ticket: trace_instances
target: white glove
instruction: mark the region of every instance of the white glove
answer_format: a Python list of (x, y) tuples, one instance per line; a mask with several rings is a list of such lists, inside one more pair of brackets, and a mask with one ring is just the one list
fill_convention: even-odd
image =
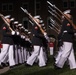
[(28, 38), (25, 39), (25, 40), (30, 42), (31, 44), (31, 40)]
[(21, 35), (21, 38), (24, 39), (26, 37), (23, 35)]
[(11, 34), (14, 35), (15, 35), (15, 31), (12, 31)]
[(30, 39), (26, 38), (26, 42), (27, 41)]
[(17, 33), (18, 36), (19, 34), (19, 32), (15, 32)]
[(76, 33), (74, 33), (74, 36), (76, 36)]
[(48, 33), (44, 33), (44, 36), (48, 35), (46, 34)]
[(66, 30), (64, 31), (62, 32), (65, 33), (68, 31)]
[(50, 40), (48, 36), (47, 37), (47, 33), (44, 33), (44, 36), (49, 43), (50, 41)]
[(23, 35), (21, 35), (21, 37), (22, 39)]
[(25, 36), (21, 37), (24, 39), (25, 39)]

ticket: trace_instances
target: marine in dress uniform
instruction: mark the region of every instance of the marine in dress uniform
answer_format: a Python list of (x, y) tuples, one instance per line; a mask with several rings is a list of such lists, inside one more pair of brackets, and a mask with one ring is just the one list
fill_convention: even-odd
[(20, 32), (19, 27), (22, 27), (22, 24), (19, 23), (18, 25), (18, 21), (15, 21), (14, 23), (16, 35), (14, 35), (15, 48), (15, 59), (16, 65), (19, 65), (23, 63), (22, 59), (23, 61), (22, 56), (22, 52), (23, 54), (21, 47), (22, 40)]
[[(61, 39), (63, 44), (60, 46), (60, 48), (57, 58), (56, 56), (55, 67), (59, 68), (63, 68), (64, 65), (67, 59), (68, 59), (70, 67), (70, 69), (75, 69), (76, 67), (75, 57), (74, 54), (73, 43), (74, 31), (72, 30), (74, 30), (72, 25), (71, 25), (67, 19), (64, 19), (62, 24), (61, 35)], [(64, 10), (64, 13), (70, 20), (72, 16), (71, 17), (70, 10), (66, 10), (65, 12)]]
[[(7, 57), (8, 55), (8, 58), (9, 66), (12, 67), (15, 65), (14, 57), (13, 52), (13, 45), (14, 43), (12, 38), (12, 34), (14, 34), (13, 30), (12, 33), (9, 28), (6, 24), (3, 24), (1, 28), (2, 32), (2, 37), (3, 35), (2, 40), (3, 41), (1, 41), (3, 46), (2, 50), (0, 54), (0, 65), (2, 61), (2, 59), (3, 59)], [(10, 25), (10, 21), (11, 22), (9, 18), (10, 18), (10, 15), (6, 15), (8, 16), (5, 16), (5, 18), (8, 22)]]
[(20, 37), (18, 29), (18, 21), (15, 21), (13, 22), (14, 26), (13, 24), (14, 28), (15, 34), (13, 37), (14, 45), (14, 49), (15, 61), (16, 65), (20, 64), (19, 63), (19, 59), (20, 61), (19, 56), (20, 56), (18, 52), (18, 51), (20, 47), (19, 48), (20, 44)]
[[(35, 23), (32, 29), (32, 32), (33, 36), (31, 40), (34, 50), (32, 54), (27, 60), (26, 64), (32, 66), (36, 60), (37, 57), (39, 61), (38, 65), (39, 63), (39, 67), (42, 67), (46, 65), (46, 63), (44, 57), (42, 45), (43, 45), (42, 39), (44, 36), (41, 32), (39, 28)], [(41, 17), (38, 16), (33, 17), (39, 22), (41, 21), (37, 20), (37, 19)]]

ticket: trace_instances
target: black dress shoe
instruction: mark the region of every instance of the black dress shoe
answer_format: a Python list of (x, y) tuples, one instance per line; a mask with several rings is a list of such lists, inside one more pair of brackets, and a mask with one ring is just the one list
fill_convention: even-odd
[(3, 69), (4, 68), (3, 65), (0, 65), (0, 69)]
[(26, 63), (25, 62), (25, 66), (30, 67), (32, 66), (30, 65)]
[(57, 58), (53, 57), (53, 60), (56, 61), (56, 59)]
[(6, 63), (2, 63), (0, 64), (4, 67), (10, 66)]
[(15, 67), (15, 64), (14, 66), (10, 66), (11, 69)]
[(7, 63), (5, 64), (9, 66), (9, 62), (5, 62)]
[(55, 63), (54, 68), (57, 69), (63, 69), (57, 66), (56, 65)]

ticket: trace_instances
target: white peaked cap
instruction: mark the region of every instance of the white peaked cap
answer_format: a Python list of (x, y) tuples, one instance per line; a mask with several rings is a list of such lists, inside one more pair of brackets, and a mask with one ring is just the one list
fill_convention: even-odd
[(33, 17), (37, 19), (40, 18), (41, 18), (40, 15), (35, 16)]
[(29, 32), (27, 31), (29, 30), (25, 29), (26, 32)]
[(18, 26), (22, 26), (22, 24), (18, 24)]
[(43, 24), (40, 25), (44, 26), (44, 22)]
[(24, 29), (24, 27), (22, 25), (20, 28)]
[(69, 9), (67, 10), (66, 10), (62, 13), (67, 14), (71, 12), (71, 10)]
[(8, 15), (4, 17), (6, 19), (11, 17), (11, 15)]
[(31, 34), (31, 32), (28, 32), (28, 34)]
[(11, 18), (10, 21), (14, 21), (15, 19), (16, 18)]
[(18, 21), (15, 21), (14, 24), (18, 24)]

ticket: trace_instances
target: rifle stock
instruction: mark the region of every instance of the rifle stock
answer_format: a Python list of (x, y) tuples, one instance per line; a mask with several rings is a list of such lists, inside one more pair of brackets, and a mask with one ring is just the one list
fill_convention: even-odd
[(74, 29), (76, 29), (76, 25), (74, 24), (72, 20), (71, 20), (59, 9), (54, 5), (48, 1), (47, 2), (47, 3), (58, 11), (71, 23)]
[(4, 21), (11, 31), (13, 31), (13, 30), (10, 26), (10, 25), (1, 13), (0, 15), (1, 17), (3, 21)]
[(36, 23), (36, 24), (40, 29), (43, 35), (45, 32), (42, 28), (41, 26), (33, 16), (25, 9), (24, 10), (21, 6), (21, 8), (29, 17), (32, 21)]
[[(39, 28), (42, 33), (49, 43), (50, 40), (46, 33), (42, 28), (41, 26), (33, 16), (25, 9), (24, 10), (21, 6), (21, 8), (29, 17)], [(45, 32), (46, 35), (44, 35)]]

